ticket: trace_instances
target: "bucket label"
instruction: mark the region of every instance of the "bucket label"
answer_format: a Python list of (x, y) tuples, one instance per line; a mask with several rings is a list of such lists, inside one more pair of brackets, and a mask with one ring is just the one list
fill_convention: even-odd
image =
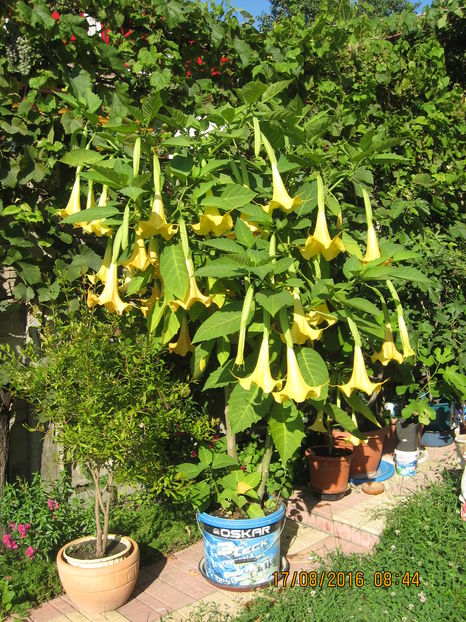
[(225, 538), (237, 540), (257, 538), (268, 535), (280, 529), (280, 522), (273, 523), (275, 524), (246, 529), (238, 529), (220, 528), (209, 525), (205, 523), (203, 525), (203, 529), (208, 533), (220, 538)]

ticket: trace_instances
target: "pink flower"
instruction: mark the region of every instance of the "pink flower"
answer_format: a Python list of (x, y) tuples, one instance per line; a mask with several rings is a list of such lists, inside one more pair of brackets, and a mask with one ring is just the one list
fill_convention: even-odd
[(9, 549), (13, 548), (12, 547), (11, 536), (10, 534), (4, 534), (3, 538), (3, 542), (7, 547)]
[(58, 502), (56, 501), (54, 501), (54, 507), (55, 511), (57, 508), (58, 510), (60, 506)]
[(25, 550), (26, 557), (27, 556), (30, 558), (28, 559), (32, 559), (35, 553), (34, 547), (30, 546)]
[(12, 548), (15, 550), (18, 548), (18, 545), (16, 541), (13, 541), (11, 547)]
[(191, 452), (191, 456), (194, 458), (197, 458), (198, 456), (198, 452), (196, 450), (192, 450)]
[(242, 466), (241, 464), (240, 468), (244, 473), (246, 470), (246, 468), (243, 464)]
[(30, 529), (31, 528), (31, 524), (30, 523), (26, 523), (26, 526), (25, 524), (26, 529)]
[(48, 499), (47, 503), (50, 511), (53, 511), (55, 502), (54, 501), (53, 499)]
[(16, 528), (16, 524), (13, 522), (12, 521), (9, 525), (11, 530), (15, 530)]
[(20, 533), (22, 539), (24, 539), (26, 536), (26, 530), (27, 532), (26, 526), (22, 524), (18, 524), (17, 528), (19, 533)]

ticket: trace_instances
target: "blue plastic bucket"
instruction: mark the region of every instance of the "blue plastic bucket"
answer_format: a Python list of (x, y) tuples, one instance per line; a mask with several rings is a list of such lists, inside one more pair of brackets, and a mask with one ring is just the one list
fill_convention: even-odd
[(205, 564), (204, 568), (206, 576), (211, 582), (231, 588), (257, 587), (273, 580), (273, 573), (280, 573), (280, 538), (284, 525), (285, 507), (282, 503), (281, 508), (272, 514), (255, 519), (225, 519), (204, 513), (198, 514), (197, 518), (199, 526), (203, 536), (205, 555)]

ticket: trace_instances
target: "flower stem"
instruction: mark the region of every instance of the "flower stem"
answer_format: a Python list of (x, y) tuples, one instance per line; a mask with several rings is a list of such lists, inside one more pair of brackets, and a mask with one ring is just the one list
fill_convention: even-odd
[(287, 347), (293, 348), (293, 341), (289, 324), (288, 319), (287, 312), (285, 308), (281, 308), (279, 315), (280, 323)]
[(260, 485), (258, 489), (258, 495), (261, 502), (265, 493), (266, 485), (269, 473), (270, 465), (273, 453), (273, 440), (271, 435), (269, 431), (267, 431), (265, 442), (264, 454), (259, 467), (259, 471), (261, 472), (261, 480)]
[(352, 334), (354, 341), (356, 346), (361, 347), (361, 339), (359, 331), (354, 321), (349, 317), (347, 317), (348, 325)]

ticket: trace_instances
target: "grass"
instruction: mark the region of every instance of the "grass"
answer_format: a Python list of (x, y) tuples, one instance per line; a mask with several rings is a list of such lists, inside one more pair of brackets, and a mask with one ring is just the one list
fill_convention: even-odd
[[(433, 484), (429, 489), (415, 493), (406, 501), (389, 511), (386, 529), (372, 555), (354, 555), (331, 554), (316, 572), (346, 572), (345, 583), (359, 571), (364, 574), (364, 585), (360, 587), (302, 587), (271, 589), (264, 592), (257, 598), (248, 602), (237, 617), (214, 609), (198, 611), (191, 619), (213, 622), (325, 622), (341, 621), (370, 622), (382, 620), (393, 622), (456, 622), (466, 619), (466, 579), (465, 546), (466, 524), (461, 521), (458, 508), (459, 478), (445, 474), (443, 480)], [(387, 572), (386, 579), (391, 579), (391, 585), (376, 587), (374, 583), (374, 573)], [(419, 571), (419, 584), (401, 585), (402, 579), (407, 571), (412, 575)]]

